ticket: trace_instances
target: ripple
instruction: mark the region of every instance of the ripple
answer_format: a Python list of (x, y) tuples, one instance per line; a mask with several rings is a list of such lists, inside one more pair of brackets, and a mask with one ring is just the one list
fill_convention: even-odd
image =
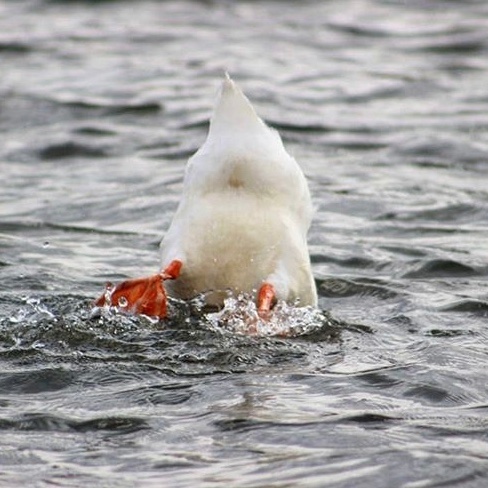
[(121, 391), (117, 395), (121, 400), (130, 397), (137, 403), (144, 405), (150, 404), (157, 405), (179, 405), (187, 402), (194, 397), (195, 393), (191, 390), (193, 385), (183, 385), (180, 383), (154, 385), (128, 390)]
[(488, 316), (488, 302), (482, 300), (470, 299), (463, 299), (450, 304), (443, 307), (440, 310), (447, 312), (465, 312), (476, 315), (482, 317)]
[(0, 40), (0, 52), (5, 53), (11, 53), (15, 54), (28, 53), (32, 49), (28, 43), (24, 43), (17, 41)]
[(124, 101), (108, 99), (82, 99), (80, 100), (60, 100), (59, 103), (68, 107), (72, 107), (76, 109), (104, 109), (104, 113), (107, 115), (128, 114), (141, 115), (159, 113), (163, 107), (159, 102), (147, 101)]
[(240, 432), (238, 433), (248, 432), (253, 430), (265, 428), (270, 425), (270, 423), (261, 421), (254, 420), (243, 418), (234, 418), (230, 419), (217, 420), (213, 424), (219, 429), (224, 432)]
[(381, 28), (381, 27), (358, 22), (356, 23), (351, 21), (347, 22), (332, 21), (328, 23), (328, 27), (335, 30), (356, 36), (360, 37), (373, 38), (381, 38), (389, 36), (391, 34), (386, 30)]
[(433, 337), (446, 338), (462, 336), (468, 335), (472, 335), (473, 333), (470, 329), (467, 330), (463, 328), (443, 329), (433, 328), (425, 331), (425, 334)]
[[(473, 220), (476, 216), (484, 213), (484, 210), (477, 205), (461, 203), (455, 203), (446, 205), (438, 206), (435, 208), (429, 208), (413, 211), (397, 213), (394, 214), (395, 219), (403, 221), (414, 221), (417, 223), (422, 220), (440, 222), (453, 222), (458, 221), (461, 223), (465, 223)], [(391, 213), (389, 218), (394, 217)]]
[(427, 262), (422, 262), (418, 264), (417, 268), (408, 272), (403, 275), (404, 278), (424, 278), (428, 279), (446, 277), (467, 277), (479, 275), (479, 273), (475, 268), (457, 261), (446, 259), (434, 259)]
[(445, 54), (467, 54), (476, 53), (485, 49), (487, 46), (486, 38), (478, 33), (455, 33), (448, 36), (443, 36), (432, 39), (424, 39), (422, 45), (418, 45), (417, 49), (424, 51)]
[(345, 258), (344, 259), (336, 258), (330, 256), (320, 255), (313, 254), (315, 255), (311, 255), (311, 263), (326, 263), (330, 262), (341, 266), (353, 268), (373, 268), (376, 264), (373, 260), (362, 257), (356, 256)]
[(55, 391), (61, 390), (72, 385), (78, 374), (72, 371), (60, 368), (48, 368), (46, 369), (38, 369), (30, 371), (10, 372), (0, 374), (0, 394), (6, 395), (13, 394), (25, 394)]
[(44, 160), (52, 160), (79, 157), (87, 157), (98, 158), (108, 155), (104, 149), (79, 143), (72, 141), (67, 141), (62, 143), (52, 144), (38, 150), (38, 156)]
[(0, 430), (33, 431), (59, 431), (63, 432), (72, 431), (80, 433), (94, 431), (109, 431), (115, 434), (125, 434), (147, 429), (148, 425), (146, 421), (138, 418), (124, 417), (103, 417), (80, 421), (47, 414), (35, 413), (31, 413), (21, 415), (14, 419), (8, 419), (4, 418), (0, 419)]
[(102, 137), (109, 136), (113, 136), (117, 134), (117, 132), (108, 127), (102, 127), (94, 125), (84, 125), (74, 130), (74, 133), (84, 135)]
[(388, 299), (395, 298), (398, 294), (388, 286), (384, 286), (374, 283), (363, 283), (350, 280), (335, 278), (331, 278), (329, 279), (321, 280), (319, 283), (319, 292), (321, 296), (332, 297), (371, 296), (386, 300)]
[(116, 434), (126, 434), (148, 429), (149, 427), (147, 420), (139, 418), (129, 417), (124, 417), (103, 417), (86, 420), (83, 421), (69, 422), (70, 427), (77, 432), (104, 431), (110, 431)]
[(382, 414), (367, 412), (347, 416), (347, 421), (356, 423), (369, 425), (370, 424), (379, 424), (390, 423), (399, 420), (390, 416)]
[(418, 385), (410, 388), (404, 392), (404, 397), (415, 397), (421, 400), (426, 401), (429, 403), (445, 403), (451, 396), (450, 392), (443, 388), (430, 385)]
[(460, 139), (450, 139), (439, 136), (429, 138), (422, 136), (417, 136), (394, 146), (394, 152), (398, 155), (411, 157), (416, 164), (423, 165), (429, 165), (445, 167), (476, 163), (486, 161), (487, 157), (487, 152), (485, 148), (471, 141)]

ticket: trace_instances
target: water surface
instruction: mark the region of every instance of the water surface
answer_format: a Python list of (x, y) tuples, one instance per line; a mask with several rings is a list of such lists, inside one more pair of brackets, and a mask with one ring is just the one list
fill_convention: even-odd
[[(488, 332), (488, 5), (483, 1), (416, 0), (409, 2), (380, 0), (284, 1), (63, 1), (24, 0), (0, 2), (0, 177), (0, 486), (99, 486), (386, 487), (486, 486), (488, 479)], [(299, 160), (309, 180), (316, 211), (309, 241), (324, 323), (296, 338), (250, 337), (214, 329), (193, 315), (190, 305), (178, 304), (176, 317), (164, 324), (112, 314), (90, 315), (91, 303), (107, 282), (154, 272), (159, 266), (158, 247), (180, 197), (185, 161), (203, 143), (214, 97), (224, 70), (228, 70), (249, 96), (264, 119), (279, 130), (289, 151)]]

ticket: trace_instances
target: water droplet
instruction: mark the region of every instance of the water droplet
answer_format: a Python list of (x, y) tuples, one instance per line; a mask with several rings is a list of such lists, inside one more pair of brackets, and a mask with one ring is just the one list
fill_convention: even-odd
[(126, 308), (128, 305), (128, 300), (124, 297), (123, 296), (119, 298), (118, 302), (118, 306), (122, 308)]
[(112, 283), (108, 282), (105, 289), (104, 296), (104, 301), (103, 306), (108, 306), (112, 305), (112, 301), (111, 299), (112, 295), (115, 290), (115, 286)]

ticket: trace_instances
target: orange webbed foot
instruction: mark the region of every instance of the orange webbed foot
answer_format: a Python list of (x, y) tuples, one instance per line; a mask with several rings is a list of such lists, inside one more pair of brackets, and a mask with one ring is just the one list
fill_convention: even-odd
[(272, 284), (265, 282), (260, 288), (258, 292), (257, 299), (257, 304), (258, 314), (261, 319), (265, 320), (269, 319), (272, 307), (275, 305), (277, 300), (275, 288)]
[(165, 318), (167, 315), (167, 298), (163, 283), (164, 280), (175, 279), (179, 276), (182, 265), (181, 261), (177, 260), (173, 260), (167, 267), (158, 274), (147, 277), (137, 279), (127, 280), (113, 287), (109, 283), (105, 293), (95, 301), (95, 305), (99, 307), (108, 306), (114, 306), (130, 313), (147, 315), (152, 317)]

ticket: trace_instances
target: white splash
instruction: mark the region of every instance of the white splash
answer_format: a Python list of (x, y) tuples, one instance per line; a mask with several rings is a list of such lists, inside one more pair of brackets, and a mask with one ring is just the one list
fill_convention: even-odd
[(320, 310), (312, 306), (300, 307), (288, 304), (284, 301), (279, 301), (265, 320), (259, 316), (253, 297), (248, 294), (241, 294), (236, 297), (231, 296), (224, 300), (224, 307), (219, 312), (206, 314), (205, 318), (209, 327), (213, 330), (223, 333), (228, 332), (236, 334), (260, 336), (271, 336), (294, 337), (306, 334), (319, 329), (326, 324), (326, 318)]
[[(198, 317), (201, 326), (205, 327), (215, 332), (262, 337), (296, 337), (311, 333), (331, 324), (326, 314), (317, 308), (310, 306), (301, 307), (297, 304), (291, 305), (282, 300), (278, 302), (267, 318), (261, 318), (258, 313), (254, 295), (242, 293), (236, 296), (228, 289), (229, 296), (224, 300), (224, 307), (217, 312), (211, 313), (205, 311), (206, 305), (206, 294), (202, 293), (190, 300), (184, 300), (168, 297), (169, 319), (173, 325), (177, 323), (189, 325), (191, 316)], [(108, 305), (93, 308), (90, 318), (100, 318), (100, 321), (113, 319), (117, 316), (133, 316), (125, 307), (125, 303), (122, 299), (116, 306)], [(139, 315), (151, 323), (164, 327), (165, 322), (158, 318)], [(109, 285), (106, 291), (106, 303), (110, 303), (110, 296), (113, 290)]]
[(22, 299), (27, 306), (18, 310), (17, 313), (9, 317), (9, 322), (16, 324), (27, 323), (36, 325), (41, 319), (52, 319), (54, 323), (58, 320), (53, 313), (42, 303), (40, 298), (26, 297), (22, 297)]

